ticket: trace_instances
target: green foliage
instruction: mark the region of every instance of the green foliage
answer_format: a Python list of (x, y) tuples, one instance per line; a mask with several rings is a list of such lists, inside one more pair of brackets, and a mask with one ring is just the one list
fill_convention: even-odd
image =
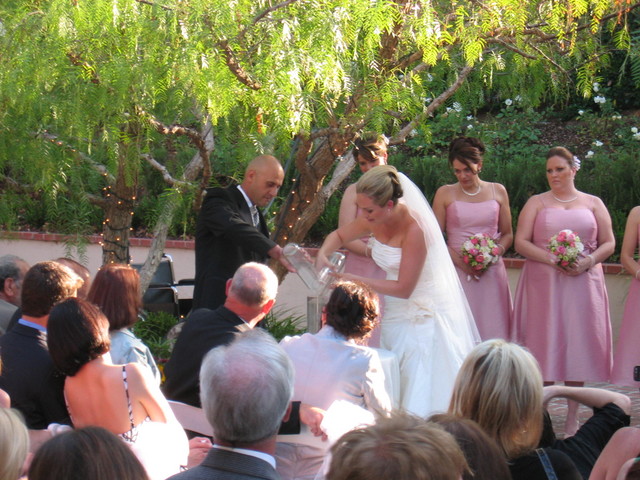
[[(466, 133), (479, 135), (495, 148), (487, 174), (513, 187), (516, 200), (539, 188), (534, 177), (526, 177), (515, 165), (540, 156), (534, 126), (539, 121), (527, 107), (562, 106), (572, 94), (585, 103), (593, 96), (593, 82), (611, 78), (612, 105), (637, 105), (640, 68), (637, 13), (615, 14), (621, 3), (614, 0), (570, 0), (548, 3), (507, 0), (492, 3), (371, 0), (321, 0), (310, 3), (290, 2), (200, 0), (149, 2), (122, 0), (50, 0), (46, 2), (11, 0), (0, 5), (0, 222), (12, 226), (11, 211), (62, 229), (86, 231), (88, 225), (100, 224), (100, 212), (80, 198), (84, 194), (100, 195), (105, 179), (93, 171), (103, 166), (111, 177), (120, 175), (140, 190), (134, 221), (137, 227), (157, 220), (169, 196), (181, 200), (171, 233), (183, 236), (193, 228), (191, 206), (198, 193), (195, 188), (168, 189), (158, 173), (141, 161), (145, 153), (159, 162), (176, 179), (197, 151), (187, 139), (159, 134), (151, 120), (199, 129), (206, 115), (215, 127), (212, 185), (242, 173), (244, 162), (257, 153), (270, 151), (286, 159), (299, 144), (291, 141), (296, 135), (328, 127), (378, 130), (393, 133), (401, 129), (454, 84), (463, 66), (473, 65), (474, 71), (446, 104), (420, 127), (408, 146), (409, 160), (397, 160), (415, 173), (430, 193), (449, 176), (421, 158), (443, 158), (442, 152), (451, 137)], [(495, 129), (465, 119), (482, 111), (497, 114), (510, 127)], [(47, 206), (41, 206), (7, 191), (16, 182)], [(328, 217), (318, 222), (325, 229), (338, 205), (332, 200)], [(504, 108), (505, 99), (522, 98), (518, 108)], [(300, 172), (287, 174), (288, 183)]]
[(148, 312), (132, 327), (132, 331), (136, 337), (140, 338), (144, 344), (148, 346), (158, 364), (164, 363), (170, 356), (172, 345), (172, 341), (167, 339), (167, 335), (171, 329), (176, 325), (177, 319), (169, 313), (165, 312)]
[(299, 335), (305, 332), (305, 329), (300, 326), (305, 320), (303, 316), (291, 314), (289, 310), (280, 310), (276, 312), (272, 311), (263, 319), (262, 323), (265, 329), (278, 341), (282, 340), (286, 336), (290, 336)]

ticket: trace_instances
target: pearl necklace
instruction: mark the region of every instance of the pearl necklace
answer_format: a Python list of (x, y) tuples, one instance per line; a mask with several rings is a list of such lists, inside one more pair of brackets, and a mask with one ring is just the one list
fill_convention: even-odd
[(560, 199), (556, 197), (556, 196), (552, 194), (552, 197), (557, 201), (561, 203), (568, 203), (572, 202), (578, 198), (578, 196), (577, 195), (572, 198), (565, 200)]
[(469, 196), (474, 196), (478, 195), (481, 191), (481, 185), (479, 184), (476, 192), (472, 193), (467, 192), (462, 186), (461, 184), (460, 186), (463, 193)]

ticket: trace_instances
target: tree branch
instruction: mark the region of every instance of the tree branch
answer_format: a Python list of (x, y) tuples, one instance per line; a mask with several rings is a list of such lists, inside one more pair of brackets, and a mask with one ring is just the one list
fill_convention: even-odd
[(466, 65), (460, 72), (456, 81), (430, 103), (424, 111), (412, 120), (398, 132), (398, 134), (391, 139), (390, 144), (396, 144), (403, 143), (412, 130), (416, 128), (423, 119), (429, 116), (456, 92), (464, 82), (473, 69), (473, 67)]
[(72, 145), (59, 140), (58, 136), (45, 131), (44, 133), (36, 134), (36, 137), (40, 136), (45, 140), (57, 145), (70, 152), (78, 159), (88, 163), (94, 170), (103, 175), (108, 183), (112, 183), (115, 181), (115, 177), (110, 173), (105, 165), (97, 162), (89, 156), (81, 152)]
[(227, 40), (220, 40), (217, 44), (222, 51), (227, 65), (232, 73), (239, 81), (253, 90), (259, 90), (263, 87), (258, 81), (253, 80), (250, 76), (238, 62)]
[(173, 187), (186, 187), (191, 185), (187, 182), (184, 182), (176, 179), (172, 176), (165, 166), (161, 164), (156, 160), (149, 154), (142, 154), (141, 158), (147, 162), (152, 168), (161, 173), (164, 181), (169, 185)]
[(510, 50), (523, 57), (533, 60), (535, 60), (537, 57), (527, 53), (511, 44), (501, 38), (495, 37), (486, 39), (488, 43), (496, 43)]

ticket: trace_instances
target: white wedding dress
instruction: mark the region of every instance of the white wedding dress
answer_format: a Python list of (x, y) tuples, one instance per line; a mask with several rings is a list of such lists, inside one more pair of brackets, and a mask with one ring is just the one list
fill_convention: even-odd
[[(385, 296), (385, 307), (381, 324), (381, 346), (395, 353), (399, 360), (401, 380), (401, 407), (407, 411), (425, 417), (436, 412), (447, 411), (457, 373), (465, 357), (480, 339), (473, 317), (433, 212), (419, 189), (404, 175), (399, 173), (404, 195), (400, 201), (408, 206), (412, 216), (418, 223), (425, 234), (427, 257), (416, 288), (409, 299)], [(388, 279), (397, 279), (402, 253), (402, 248), (388, 246), (371, 237), (372, 257), (376, 264), (386, 272)]]

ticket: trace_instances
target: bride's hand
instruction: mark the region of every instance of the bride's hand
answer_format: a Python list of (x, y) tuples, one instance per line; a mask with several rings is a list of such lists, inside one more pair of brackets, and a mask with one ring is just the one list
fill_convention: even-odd
[(316, 257), (315, 262), (315, 266), (318, 271), (325, 267), (329, 267), (332, 271), (334, 268), (333, 266), (326, 255), (324, 254), (319, 250)]

